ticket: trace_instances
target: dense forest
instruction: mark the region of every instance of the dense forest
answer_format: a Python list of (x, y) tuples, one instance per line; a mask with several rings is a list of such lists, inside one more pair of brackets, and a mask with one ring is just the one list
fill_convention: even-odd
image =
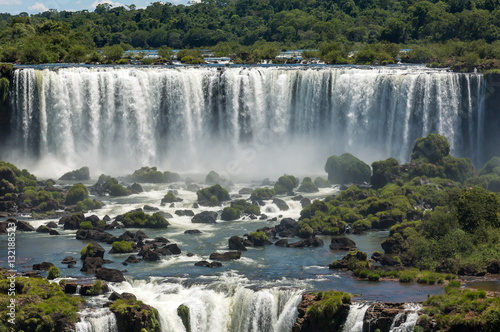
[(352, 59), (357, 63), (391, 63), (398, 55), (400, 49), (409, 48), (410, 52), (403, 55), (403, 60), (409, 62), (424, 62), (445, 65), (452, 60), (466, 65), (479, 65), (481, 69), (498, 68), (498, 63), (490, 60), (500, 58), (500, 0), (448, 0), (436, 2), (423, 1), (369, 0), (340, 0), (336, 1), (318, 0), (204, 0), (187, 6), (156, 2), (141, 10), (135, 6), (115, 7), (101, 3), (93, 12), (85, 11), (72, 12), (51, 10), (31, 16), (26, 13), (16, 15), (0, 14), (0, 60), (8, 62), (37, 63), (64, 61), (69, 62), (100, 61), (98, 49), (107, 49), (111, 59), (119, 50), (138, 49), (156, 49), (163, 46), (175, 49), (209, 48), (217, 55), (236, 54), (242, 59), (256, 60), (275, 57), (280, 49), (310, 49), (319, 51), (305, 52), (305, 57), (319, 57), (330, 63), (345, 63), (354, 50), (358, 55)]

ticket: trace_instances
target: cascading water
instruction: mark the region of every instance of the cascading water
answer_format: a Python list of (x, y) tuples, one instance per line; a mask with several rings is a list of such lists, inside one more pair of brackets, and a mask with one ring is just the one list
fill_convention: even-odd
[(80, 322), (76, 323), (76, 327), (75, 332), (118, 332), (117, 322), (114, 314), (107, 308), (89, 308), (79, 313), (80, 317)]
[(343, 332), (363, 332), (363, 324), (365, 315), (367, 310), (371, 305), (368, 303), (352, 303), (349, 310), (349, 313), (343, 328)]
[(231, 175), (249, 174), (252, 169), (258, 175), (281, 172), (321, 171), (328, 155), (349, 152), (369, 162), (393, 156), (401, 162), (408, 160), (415, 139), (433, 131), (446, 135), (456, 156), (470, 157), (477, 161), (480, 157), (484, 77), (479, 74), (460, 74), (420, 67), (367, 69), (338, 67), (323, 67), (303, 69), (274, 67), (230, 68), (199, 67), (195, 68), (88, 67), (50, 68), (18, 68), (13, 75), (11, 100), (13, 112), (11, 131), (18, 145), (17, 151), (21, 161), (34, 156), (43, 162), (68, 168), (87, 165), (97, 171), (132, 170), (144, 165), (156, 165), (171, 170), (204, 171), (208, 168), (227, 172)]
[(162, 331), (186, 331), (181, 319), (177, 313), (177, 309), (181, 304), (189, 307), (190, 325), (190, 331), (195, 332), (289, 332), (297, 317), (298, 313), (297, 307), (301, 300), (301, 292), (297, 290), (290, 290), (274, 288), (254, 290), (236, 284), (226, 283), (221, 290), (218, 284), (186, 286), (154, 280), (149, 282), (137, 280), (111, 286), (114, 290), (120, 292), (131, 292), (140, 300), (158, 310)]
[(391, 325), (389, 332), (413, 332), (416, 324), (418, 320), (418, 312), (422, 309), (422, 305), (413, 303), (406, 303), (404, 306), (404, 311), (398, 314), (394, 319)]

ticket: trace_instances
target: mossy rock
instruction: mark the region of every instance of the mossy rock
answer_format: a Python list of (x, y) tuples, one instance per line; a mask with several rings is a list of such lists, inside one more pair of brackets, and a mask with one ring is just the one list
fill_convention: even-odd
[(269, 200), (274, 198), (275, 196), (275, 191), (274, 189), (264, 188), (258, 188), (253, 191), (250, 198), (252, 201)]
[(230, 200), (229, 192), (218, 184), (217, 184), (210, 187), (202, 189), (197, 192), (198, 202), (202, 205), (217, 205), (221, 202)]
[(313, 183), (311, 178), (307, 177), (305, 177), (297, 190), (299, 192), (311, 193), (318, 192), (319, 190), (317, 186)]
[(293, 195), (293, 189), (297, 187), (299, 184), (299, 179), (291, 175), (286, 175), (286, 174), (280, 177), (279, 177), (278, 181), (274, 184), (274, 188), (275, 194), (280, 195), (285, 194), (289, 195)]
[(371, 167), (351, 154), (345, 153), (340, 156), (332, 156), (328, 158), (325, 166), (325, 170), (328, 174), (328, 179), (330, 183), (341, 184), (354, 183), (358, 184), (370, 181), (371, 173)]
[(443, 158), (449, 155), (450, 151), (450, 145), (446, 137), (438, 134), (431, 133), (424, 137), (417, 139), (414, 145), (411, 156), (411, 161), (419, 160), (426, 161), (431, 163), (438, 164), (442, 162)]
[(221, 219), (226, 221), (230, 221), (238, 219), (241, 217), (241, 212), (239, 209), (231, 207), (225, 207), (222, 212), (221, 215)]
[(64, 180), (75, 181), (73, 180), (80, 181), (85, 181), (90, 179), (90, 172), (88, 167), (82, 167), (80, 169), (65, 173), (64, 175), (59, 178), (59, 180)]
[(149, 332), (160, 332), (161, 328), (158, 311), (154, 308), (139, 301), (131, 299), (126, 300), (124, 299), (119, 299), (110, 306), (110, 310), (115, 314), (119, 332), (132, 331), (140, 331), (144, 329)]
[(133, 174), (129, 176), (133, 181), (141, 183), (164, 183), (165, 181), (165, 176), (162, 172), (157, 170), (157, 167), (151, 167), (145, 166), (138, 170), (135, 170)]
[(37, 278), (16, 278), (16, 313), (13, 325), (6, 321), (11, 318), (7, 315), (9, 309), (7, 306), (11, 297), (7, 293), (10, 281), (5, 271), (0, 271), (0, 287), (3, 291), (0, 294), (0, 302), (6, 304), (0, 307), (0, 328), (8, 327), (16, 331), (53, 331), (57, 329), (61, 330), (72, 330), (78, 319), (77, 313), (82, 301), (79, 297), (75, 297), (64, 294), (60, 286), (56, 283), (50, 283), (47, 279)]
[(166, 228), (169, 226), (169, 222), (161, 215), (157, 213), (153, 213), (152, 215), (148, 215), (141, 210), (140, 211), (136, 211), (125, 213), (123, 223), (125, 227), (144, 228)]
[(177, 314), (181, 319), (184, 326), (186, 330), (186, 332), (190, 332), (191, 331), (190, 318), (190, 312), (189, 307), (188, 307), (184, 305), (180, 305), (177, 309)]

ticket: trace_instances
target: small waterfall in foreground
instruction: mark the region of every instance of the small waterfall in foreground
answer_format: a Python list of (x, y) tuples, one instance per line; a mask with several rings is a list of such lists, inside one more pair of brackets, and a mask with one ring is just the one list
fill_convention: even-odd
[(191, 332), (289, 332), (298, 315), (297, 307), (301, 300), (301, 291), (275, 288), (253, 290), (231, 282), (223, 284), (195, 285), (187, 287), (174, 283), (138, 280), (110, 286), (114, 291), (133, 293), (140, 300), (158, 310), (159, 318), (163, 332), (185, 332), (186, 330), (181, 319), (177, 313), (177, 308), (181, 305), (189, 307), (190, 327)]
[(76, 327), (75, 332), (118, 332), (117, 322), (114, 314), (107, 308), (101, 308), (97, 309), (93, 308), (88, 308), (83, 311), (79, 313), (80, 317), (80, 322), (76, 323)]
[(343, 332), (363, 332), (363, 326), (365, 314), (370, 305), (369, 303), (352, 303), (349, 310), (349, 313), (343, 328)]
[(415, 326), (419, 317), (418, 312), (422, 309), (422, 305), (413, 303), (406, 303), (404, 306), (405, 310), (397, 314), (392, 323), (390, 328), (390, 332), (413, 332)]
[(48, 169), (71, 169), (87, 165), (96, 173), (117, 170), (130, 171), (148, 164), (175, 171), (204, 172), (208, 169), (223, 170), (233, 175), (282, 175), (284, 170), (293, 173), (317, 171), (321, 172), (328, 155), (349, 152), (368, 162), (393, 156), (401, 162), (408, 161), (415, 140), (431, 132), (436, 132), (446, 136), (450, 142), (452, 155), (480, 160), (483, 143), (485, 81), (483, 75), (454, 73), (421, 67), (350, 68), (325, 66), (305, 69), (277, 67), (220, 68), (204, 67), (163, 68), (125, 67), (57, 67), (19, 68), (14, 71), (11, 90), (13, 155), (17, 155), (20, 163), (32, 159), (39, 161)]

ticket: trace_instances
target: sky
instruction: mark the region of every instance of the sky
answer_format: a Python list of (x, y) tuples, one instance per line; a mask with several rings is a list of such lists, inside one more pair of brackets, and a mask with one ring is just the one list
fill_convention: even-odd
[[(33, 14), (46, 11), (50, 9), (55, 9), (59, 11), (68, 10), (72, 11), (85, 10), (93, 11), (98, 4), (108, 3), (114, 6), (121, 6), (133, 4), (142, 9), (155, 0), (138, 0), (134, 1), (128, 0), (62, 0), (0, 0), (0, 13), (5, 13), (18, 14), (22, 12), (26, 12), (30, 14)], [(190, 0), (170, 0), (171, 3), (176, 4), (187, 4)]]

